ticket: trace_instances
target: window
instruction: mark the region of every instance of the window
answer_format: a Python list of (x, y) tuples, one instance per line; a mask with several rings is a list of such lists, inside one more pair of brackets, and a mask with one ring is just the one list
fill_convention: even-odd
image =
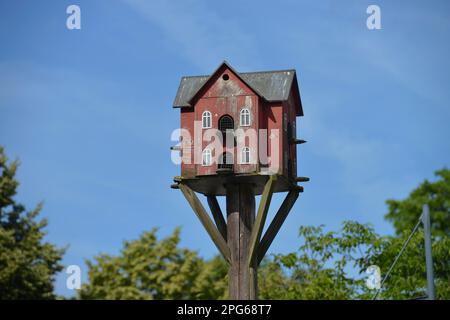
[(250, 126), (250, 113), (249, 109), (245, 108), (241, 110), (240, 115), (240, 125), (243, 126)]
[(202, 115), (202, 128), (211, 128), (211, 113), (208, 111), (204, 111)]
[(244, 147), (243, 149), (242, 147), (241, 158), (241, 163), (244, 164), (249, 164), (250, 162), (250, 148), (248, 147)]
[(219, 130), (225, 133), (227, 129), (234, 129), (234, 122), (232, 117), (228, 115), (225, 115), (221, 117), (219, 121)]
[(211, 164), (211, 150), (209, 149), (205, 149), (202, 154), (202, 165), (205, 166), (210, 166)]
[(227, 145), (227, 141), (226, 139), (227, 137), (226, 132), (227, 134), (227, 130), (233, 130), (234, 128), (234, 122), (232, 117), (228, 115), (223, 115), (219, 120), (219, 130), (221, 131), (222, 135), (223, 146), (225, 147)]
[(229, 152), (224, 152), (220, 158), (218, 166), (219, 169), (226, 169), (233, 170), (233, 155)]

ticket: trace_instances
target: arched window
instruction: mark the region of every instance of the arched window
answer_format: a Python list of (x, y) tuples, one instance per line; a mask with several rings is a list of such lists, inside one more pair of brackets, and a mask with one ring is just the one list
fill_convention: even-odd
[(202, 165), (205, 166), (210, 166), (211, 164), (211, 150), (209, 149), (205, 149), (202, 154)]
[(224, 132), (228, 129), (234, 129), (234, 122), (232, 117), (228, 115), (225, 115), (221, 117), (219, 121), (219, 130)]
[(228, 115), (223, 115), (219, 120), (219, 130), (221, 131), (223, 140), (223, 146), (225, 147), (227, 143), (226, 138), (227, 138), (226, 134), (228, 129), (229, 130), (233, 130), (234, 128), (234, 122), (232, 117)]
[(249, 109), (245, 108), (241, 110), (240, 115), (240, 126), (250, 126), (250, 113)]
[(202, 128), (211, 128), (211, 112), (208, 111), (204, 111), (202, 115)]
[(241, 153), (241, 163), (244, 164), (249, 164), (251, 159), (250, 156), (250, 148), (248, 147), (243, 147)]

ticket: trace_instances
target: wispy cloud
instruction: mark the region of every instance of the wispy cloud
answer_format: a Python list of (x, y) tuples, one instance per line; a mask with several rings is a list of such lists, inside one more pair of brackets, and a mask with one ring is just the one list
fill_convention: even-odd
[(435, 106), (447, 109), (446, 102), (450, 99), (449, 92), (445, 87), (448, 81), (438, 81), (444, 78), (450, 79), (447, 72), (442, 69), (438, 62), (441, 59), (436, 59), (436, 52), (426, 52), (426, 48), (419, 52), (415, 52), (416, 45), (407, 44), (401, 47), (392, 43), (396, 39), (376, 39), (360, 38), (355, 44), (355, 51), (361, 56), (366, 57), (367, 63), (373, 66), (383, 72), (386, 78), (397, 83), (408, 90), (412, 94), (422, 99), (427, 102), (433, 103)]
[(151, 23), (161, 29), (166, 36), (172, 50), (208, 74), (215, 68), (221, 60), (228, 59), (241, 68), (246, 69), (253, 62), (260, 59), (258, 44), (253, 37), (242, 28), (238, 20), (234, 19), (232, 15), (225, 15), (225, 13), (212, 10), (207, 1), (197, 1), (193, 0), (181, 1), (172, 1), (154, 0), (150, 1), (140, 0), (123, 0)]
[[(143, 111), (141, 105), (130, 103), (129, 97), (122, 94), (123, 86), (122, 80), (113, 80), (92, 74), (84, 74), (72, 68), (57, 66), (48, 66), (30, 62), (17, 60), (0, 62), (0, 112), (16, 111), (22, 113), (24, 117), (32, 113), (26, 111), (39, 110), (42, 117), (51, 124), (70, 132), (76, 132), (82, 129), (79, 124), (84, 125), (87, 119), (98, 119), (97, 129), (114, 126), (120, 128), (137, 139), (147, 141), (158, 138), (142, 130), (148, 120), (138, 113)], [(55, 115), (71, 117), (72, 121), (63, 123), (56, 121)], [(15, 104), (15, 108), (10, 105)]]

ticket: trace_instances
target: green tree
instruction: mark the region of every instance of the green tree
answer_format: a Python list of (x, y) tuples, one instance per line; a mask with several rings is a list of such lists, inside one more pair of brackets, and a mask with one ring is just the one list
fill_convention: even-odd
[[(429, 204), (432, 223), (432, 244), (436, 292), (436, 298), (441, 299), (450, 299), (450, 239), (449, 235), (450, 219), (450, 172), (447, 168), (435, 172), (439, 179), (435, 182), (425, 181), (404, 200), (387, 200), (389, 212), (386, 216), (387, 220), (392, 222), (396, 230), (396, 236), (379, 236), (371, 226), (348, 221), (343, 223), (343, 228), (338, 232), (323, 232), (323, 227), (300, 227), (300, 236), (303, 244), (297, 252), (276, 256), (273, 262), (276, 270), (282, 270), (285, 274), (281, 281), (274, 282), (275, 289), (265, 289), (264, 294), (271, 298), (296, 299), (364, 299), (371, 298), (375, 292), (368, 290), (364, 284), (364, 273), (367, 267), (374, 264), (379, 266), (384, 277), (420, 216), (424, 202)], [(423, 229), (420, 228), (414, 236), (384, 285), (380, 297), (386, 299), (408, 299), (426, 296), (426, 277)]]
[[(371, 258), (373, 263), (384, 267), (385, 272), (396, 256), (412, 230), (421, 217), (423, 204), (428, 204), (430, 208), (430, 214), (432, 238), (432, 246), (436, 292), (436, 298), (441, 299), (450, 299), (450, 170), (444, 168), (435, 172), (437, 180), (433, 182), (426, 180), (410, 193), (406, 199), (400, 200), (387, 200), (389, 212), (384, 217), (392, 223), (396, 231), (396, 237), (384, 237), (383, 242), (378, 251), (373, 252)], [(426, 279), (425, 256), (423, 228), (420, 228), (411, 241), (386, 283), (381, 297), (396, 299), (414, 298), (426, 295)]]
[(271, 280), (271, 286), (263, 285), (260, 291), (261, 298), (274, 299), (326, 299), (326, 300), (359, 298), (365, 293), (364, 284), (364, 279), (359, 275), (359, 271), (367, 265), (367, 256), (370, 249), (368, 244), (380, 246), (379, 238), (371, 226), (349, 221), (345, 221), (340, 232), (324, 232), (324, 226), (314, 227), (301, 227), (299, 233), (302, 244), (297, 251), (284, 255), (275, 255), (274, 259), (268, 262), (269, 269), (262, 272), (274, 271), (275, 281)]
[[(386, 282), (381, 293), (380, 298), (389, 299), (412, 299), (426, 296), (426, 277), (425, 254), (423, 229), (419, 229), (410, 242)], [(444, 237), (439, 238), (433, 237), (432, 242), (433, 264), (437, 299), (450, 299), (450, 237)], [(381, 268), (382, 273), (385, 274), (399, 252), (411, 231), (411, 229), (400, 236), (392, 237), (381, 237), (381, 245), (370, 253), (369, 259), (369, 263), (377, 265)]]
[(226, 266), (217, 258), (206, 262), (194, 251), (178, 247), (180, 239), (180, 230), (176, 229), (172, 235), (161, 240), (157, 239), (157, 228), (143, 234), (137, 240), (124, 242), (124, 246), (119, 255), (115, 256), (102, 254), (98, 256), (92, 261), (87, 261), (89, 282), (83, 285), (79, 293), (80, 299), (217, 299), (225, 297), (226, 287), (225, 279), (227, 271)]
[[(158, 239), (156, 228), (144, 233), (136, 240), (124, 242), (123, 248), (117, 256), (102, 254), (94, 257), (94, 261), (86, 261), (88, 268), (88, 282), (84, 284), (78, 294), (79, 299), (228, 299), (228, 265), (222, 257), (218, 256), (206, 261), (198, 256), (195, 251), (179, 248), (180, 231), (178, 227), (171, 235), (163, 239)], [(265, 259), (259, 269), (259, 287), (263, 297), (269, 299), (283, 298), (282, 294), (290, 284), (281, 266), (270, 259)]]
[(384, 217), (392, 223), (398, 236), (404, 232), (412, 229), (417, 222), (422, 212), (422, 205), (426, 203), (430, 206), (431, 226), (432, 234), (439, 237), (450, 236), (450, 170), (445, 168), (434, 172), (438, 179), (435, 183), (426, 180), (410, 193), (409, 197), (403, 200), (387, 200), (389, 211)]
[(0, 299), (54, 299), (53, 286), (55, 274), (63, 269), (60, 263), (64, 250), (58, 248), (54, 245), (44, 241), (45, 232), (43, 230), (47, 224), (46, 218), (39, 221), (35, 220), (43, 207), (40, 203), (33, 211), (27, 211), (23, 205), (16, 202), (14, 198), (17, 192), (18, 182), (15, 178), (18, 162), (13, 160), (9, 165), (3, 148), (0, 146)]
[(290, 280), (286, 273), (281, 264), (274, 261), (270, 258), (265, 257), (261, 263), (258, 269), (258, 295), (260, 299), (287, 299), (286, 291), (290, 290), (291, 286)]
[[(371, 265), (379, 265), (383, 277), (398, 254), (410, 231), (400, 236), (379, 236), (369, 224), (362, 224), (352, 221), (345, 221), (341, 230), (337, 232), (323, 232), (323, 226), (315, 227), (300, 227), (300, 235), (302, 244), (298, 251), (283, 255), (277, 255), (269, 264), (274, 272), (264, 283), (260, 292), (262, 298), (276, 299), (371, 299), (376, 292), (367, 288), (365, 284), (365, 270)], [(379, 298), (386, 299), (411, 299), (426, 296), (426, 276), (423, 231), (419, 229), (406, 249), (384, 285)], [(437, 299), (450, 299), (450, 237), (444, 237), (433, 240), (433, 252), (436, 295)]]

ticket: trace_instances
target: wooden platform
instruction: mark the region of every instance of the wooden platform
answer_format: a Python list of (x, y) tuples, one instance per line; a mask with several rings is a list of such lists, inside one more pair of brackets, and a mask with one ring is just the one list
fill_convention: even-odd
[[(253, 184), (255, 195), (261, 195), (270, 176), (269, 175), (253, 174), (238, 174), (240, 175), (232, 174), (217, 174), (219, 175), (202, 176), (191, 178), (185, 178), (178, 176), (174, 178), (174, 182), (178, 183), (182, 182), (188, 186), (194, 191), (205, 195), (224, 196), (226, 195), (225, 185), (230, 184)], [(284, 175), (279, 175), (274, 188), (274, 192), (286, 192), (295, 189), (299, 189), (301, 193), (304, 189), (295, 182), (288, 179)]]

